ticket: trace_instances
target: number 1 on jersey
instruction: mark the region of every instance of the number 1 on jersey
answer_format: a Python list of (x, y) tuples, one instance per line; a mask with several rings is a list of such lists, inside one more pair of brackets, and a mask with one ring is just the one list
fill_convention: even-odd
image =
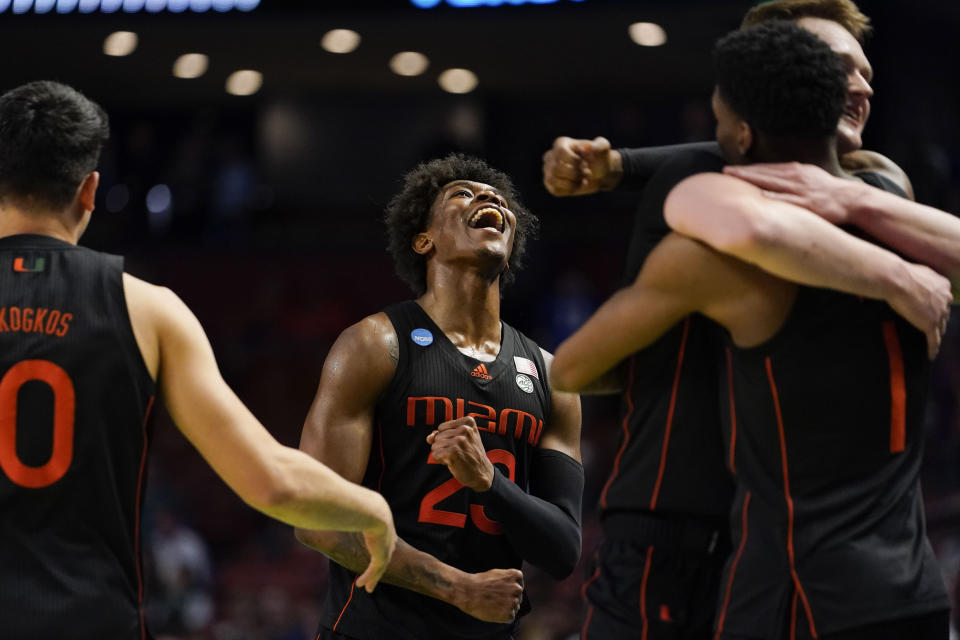
[[(24, 360), (12, 367), (0, 380), (0, 468), (15, 484), (28, 488), (41, 488), (51, 485), (63, 477), (72, 462), (74, 445), (75, 395), (74, 385), (68, 374), (58, 365), (46, 360)], [(35, 467), (24, 464), (17, 455), (16, 442), (18, 393), (24, 384), (34, 380), (46, 383), (53, 391), (54, 402), (53, 423), (53, 444), (50, 458), (45, 464)]]

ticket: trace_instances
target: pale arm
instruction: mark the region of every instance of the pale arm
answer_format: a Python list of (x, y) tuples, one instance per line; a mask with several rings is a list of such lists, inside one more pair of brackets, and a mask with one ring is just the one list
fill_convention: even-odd
[(649, 255), (635, 282), (614, 295), (572, 336), (557, 349), (551, 369), (551, 380), (554, 387), (574, 391), (584, 386), (629, 355), (650, 345), (686, 316), (697, 311), (727, 328), (736, 344), (743, 347), (755, 346), (770, 338), (781, 326), (791, 308), (796, 287), (739, 260), (722, 254), (699, 242), (673, 232), (665, 237)]
[(124, 285), (132, 323), (148, 369), (155, 375), (169, 412), (177, 426), (221, 478), (249, 505), (272, 517), (292, 525), (317, 529), (334, 529), (358, 532), (372, 551), (363, 569), (363, 584), (372, 590), (386, 566), (395, 541), (395, 533), (389, 508), (381, 496), (346, 480), (301, 452), (278, 443), (240, 401), (221, 377), (211, 348), (202, 327), (184, 303), (171, 291), (125, 276)]
[[(393, 377), (398, 356), (397, 336), (386, 314), (376, 314), (343, 331), (327, 356), (316, 396), (305, 422), (300, 444), (301, 450), (325, 463), (348, 479), (359, 482), (365, 473), (373, 436), (374, 412), (378, 399)], [(490, 621), (507, 622), (512, 619), (522, 591), (522, 573), (513, 569), (498, 569), (479, 574), (465, 573), (400, 540), (383, 578), (384, 582), (445, 601), (478, 618)], [(367, 561), (367, 552), (362, 540), (355, 534), (297, 529), (296, 536), (303, 543), (317, 550), (351, 571), (360, 572)]]
[(683, 181), (670, 193), (664, 207), (666, 221), (675, 231), (702, 241), (718, 250), (755, 265), (774, 275), (799, 284), (833, 289), (864, 297), (884, 300), (927, 336), (931, 354), (935, 354), (948, 317), (949, 283), (922, 265), (908, 263), (893, 253), (849, 234), (822, 218), (791, 202), (766, 197), (758, 187), (722, 174), (699, 174)]
[(960, 295), (960, 219), (946, 212), (902, 198), (863, 184), (861, 197), (855, 199), (850, 214), (851, 222), (869, 234), (915, 260), (927, 265), (950, 280), (956, 301)]

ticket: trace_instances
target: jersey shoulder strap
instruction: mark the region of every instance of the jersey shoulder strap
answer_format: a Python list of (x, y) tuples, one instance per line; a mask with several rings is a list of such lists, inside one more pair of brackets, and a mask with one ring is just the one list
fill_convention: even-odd
[(438, 339), (434, 332), (432, 323), (428, 325), (423, 318), (427, 315), (414, 300), (406, 300), (387, 307), (384, 311), (393, 326), (397, 336), (398, 348), (398, 361), (391, 387), (395, 387), (405, 382), (412, 371), (411, 360), (416, 357), (413, 346), (426, 347)]
[(869, 171), (865, 171), (854, 174), (860, 179), (870, 185), (904, 198), (908, 197), (906, 193), (901, 186), (885, 175), (877, 172)]
[[(502, 322), (504, 334), (509, 331), (515, 335), (512, 341), (514, 353), (508, 355), (513, 359), (514, 371), (514, 376), (525, 375), (531, 375), (540, 381), (544, 390), (543, 399), (544, 416), (548, 419), (552, 414), (552, 396), (549, 380), (549, 373), (543, 356), (543, 352), (537, 343), (504, 321)], [(507, 339), (502, 339), (502, 344), (508, 343)]]

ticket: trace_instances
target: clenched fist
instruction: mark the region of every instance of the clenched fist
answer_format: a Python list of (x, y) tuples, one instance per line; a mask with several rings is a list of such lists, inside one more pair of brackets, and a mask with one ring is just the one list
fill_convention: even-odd
[(611, 148), (610, 142), (601, 136), (592, 140), (558, 137), (551, 148), (543, 156), (543, 184), (552, 195), (560, 197), (591, 194), (603, 190), (613, 189), (622, 179), (622, 160), (619, 153)]
[(499, 623), (509, 623), (516, 617), (522, 601), (523, 589), (523, 574), (518, 569), (493, 569), (485, 572), (474, 574), (467, 574), (454, 603), (460, 610), (480, 620)]
[(488, 458), (473, 417), (464, 417), (442, 423), (427, 438), (427, 443), (431, 445), (432, 456), (438, 462), (447, 466), (453, 476), (465, 486), (479, 492), (489, 490), (493, 481), (494, 467)]

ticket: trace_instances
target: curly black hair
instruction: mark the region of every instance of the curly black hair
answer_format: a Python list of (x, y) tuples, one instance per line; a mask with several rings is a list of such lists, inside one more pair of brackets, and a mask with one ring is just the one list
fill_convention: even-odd
[(771, 136), (806, 139), (823, 138), (834, 134), (847, 99), (848, 87), (845, 68), (841, 58), (816, 36), (791, 22), (774, 20), (727, 34), (717, 42), (714, 52), (717, 87), (722, 98), (737, 114), (758, 131)]
[(108, 116), (98, 105), (67, 85), (49, 81), (35, 81), (13, 89), (0, 96), (0, 197), (10, 196), (24, 198), (55, 209), (62, 209), (70, 203), (84, 177), (96, 168), (102, 148), (109, 136)]
[(438, 195), (444, 186), (456, 180), (468, 180), (492, 186), (505, 198), (517, 221), (513, 249), (509, 260), (510, 268), (501, 275), (501, 285), (509, 283), (522, 266), (527, 241), (537, 233), (538, 218), (523, 206), (509, 177), (477, 158), (460, 154), (451, 154), (445, 157), (422, 163), (403, 177), (403, 188), (391, 200), (387, 206), (385, 216), (389, 252), (392, 256), (398, 276), (408, 284), (418, 296), (426, 292), (426, 258), (412, 250), (412, 239), (428, 227), (433, 206)]

